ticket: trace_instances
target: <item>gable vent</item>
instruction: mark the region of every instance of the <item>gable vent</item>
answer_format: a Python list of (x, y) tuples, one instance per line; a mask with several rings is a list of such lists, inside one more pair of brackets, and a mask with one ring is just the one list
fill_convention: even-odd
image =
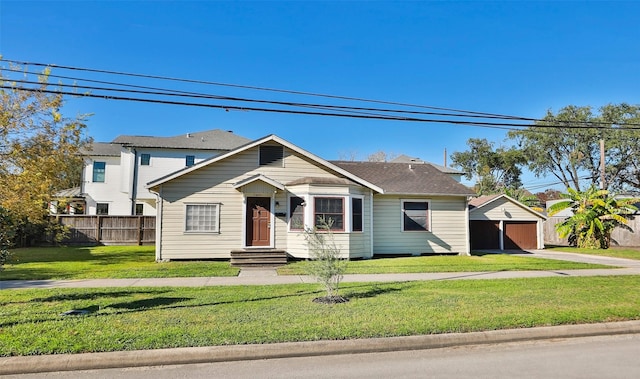
[(260, 166), (268, 166), (283, 167), (284, 147), (282, 146), (266, 146), (262, 145), (264, 146), (260, 146)]

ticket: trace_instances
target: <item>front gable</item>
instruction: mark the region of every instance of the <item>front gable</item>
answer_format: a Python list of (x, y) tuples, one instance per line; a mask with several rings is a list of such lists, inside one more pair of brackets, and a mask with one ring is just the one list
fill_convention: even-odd
[[(195, 165), (173, 173), (148, 183), (147, 188), (156, 189), (160, 186), (197, 171), (201, 171), (205, 168), (211, 167), (215, 169), (224, 162), (228, 165), (228, 161), (243, 161), (235, 165), (249, 176), (262, 173), (283, 183), (307, 176), (326, 177), (336, 177), (345, 178), (377, 192), (384, 192), (381, 188), (359, 177), (276, 136), (271, 135), (247, 144), (225, 154), (206, 160)], [(282, 146), (283, 158), (278, 160), (272, 148)], [(279, 179), (275, 176), (284, 176), (290, 176), (289, 180)], [(268, 154), (264, 152), (270, 150)]]
[[(528, 207), (522, 203), (506, 195), (488, 196), (486, 202), (482, 202), (474, 206), (472, 204), (469, 214), (470, 220), (512, 220), (516, 221), (535, 220), (546, 220), (547, 217), (536, 211)], [(471, 203), (473, 204), (473, 199)]]

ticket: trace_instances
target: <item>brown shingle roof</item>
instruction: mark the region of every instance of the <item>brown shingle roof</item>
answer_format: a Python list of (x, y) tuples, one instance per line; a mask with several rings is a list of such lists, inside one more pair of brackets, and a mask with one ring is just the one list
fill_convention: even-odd
[(474, 194), (471, 190), (429, 164), (416, 164), (381, 162), (365, 162), (331, 161), (331, 163), (367, 181), (380, 187), (388, 194), (450, 195), (459, 195), (470, 196)]
[(503, 196), (500, 194), (494, 194), (490, 195), (486, 195), (477, 197), (470, 200), (469, 203), (470, 208), (475, 208), (480, 206), (491, 201), (498, 197)]

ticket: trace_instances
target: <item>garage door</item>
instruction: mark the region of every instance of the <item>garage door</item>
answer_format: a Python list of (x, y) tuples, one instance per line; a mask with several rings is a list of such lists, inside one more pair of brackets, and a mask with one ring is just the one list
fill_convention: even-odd
[(517, 222), (511, 221), (509, 222), (504, 222), (503, 229), (504, 227), (504, 249), (537, 249), (537, 223), (534, 221), (527, 221)]
[(471, 249), (500, 249), (500, 244), (499, 237), (500, 239), (499, 221), (470, 221)]

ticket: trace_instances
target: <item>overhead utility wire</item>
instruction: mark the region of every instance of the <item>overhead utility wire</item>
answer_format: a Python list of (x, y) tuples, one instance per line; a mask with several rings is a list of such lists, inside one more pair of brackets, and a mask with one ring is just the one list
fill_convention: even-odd
[[(330, 98), (368, 102), (403, 106), (447, 111), (452, 112), (465, 113), (465, 115), (455, 114), (398, 110), (389, 110), (374, 108), (348, 107), (340, 106), (282, 102), (283, 105), (311, 107), (317, 107), (325, 109), (338, 109), (343, 108), (348, 109), (415, 114), (436, 115), (458, 117), (508, 119), (524, 121), (545, 122), (545, 120), (525, 117), (462, 110), (403, 103), (323, 94), (259, 87), (215, 82), (168, 77), (152, 75), (121, 72), (42, 63), (11, 60), (0, 58), (1, 61), (22, 65), (30, 65), (46, 67), (54, 67), (62, 69), (93, 72), (154, 79), (221, 86), (287, 93)], [(170, 90), (111, 82), (98, 81), (86, 79), (61, 76), (52, 74), (49, 76), (76, 80), (80, 80), (114, 85), (179, 92), (187, 94), (192, 92)], [(611, 123), (593, 121), (565, 121), (568, 123), (590, 125), (598, 124), (606, 126)], [(229, 100), (261, 102), (270, 103), (279, 103), (274, 101), (233, 98), (228, 97)], [(37, 75), (41, 74), (16, 69), (2, 68), (7, 71), (22, 72)], [(634, 124), (626, 123), (627, 126), (640, 126), (640, 124)], [(562, 119), (555, 122), (565, 123)]]
[[(229, 110), (250, 111), (256, 111), (276, 113), (309, 115), (369, 119), (387, 120), (417, 122), (455, 124), (453, 125), (471, 126), (509, 130), (523, 130), (522, 127), (527, 127), (527, 125), (519, 124), (497, 123), (455, 120), (437, 119), (428, 119), (407, 117), (380, 115), (370, 115), (342, 113), (316, 112), (279, 109), (236, 106), (174, 101), (129, 97), (117, 96), (106, 94), (81, 93), (65, 91), (40, 89), (36, 88), (21, 88), (20, 90), (31, 92), (40, 92), (83, 97), (98, 98), (114, 100), (132, 101), (152, 103), (204, 107)], [(0, 88), (15, 89), (15, 87), (2, 84)]]
[[(197, 92), (185, 91), (154, 87), (126, 84), (121, 83), (80, 78), (50, 74), (49, 77), (111, 85), (152, 90), (163, 91), (168, 95), (172, 95), (171, 92), (187, 95), (192, 95), (192, 97), (201, 97), (239, 101), (268, 103), (293, 106), (312, 107), (316, 107), (328, 109), (340, 109), (387, 112), (428, 115), (459, 117), (490, 119), (515, 119), (525, 121), (536, 121), (536, 119), (524, 118), (525, 117), (516, 118), (509, 116), (493, 116), (465, 115), (452, 113), (430, 112), (412, 111), (397, 109), (371, 108), (363, 107), (343, 106), (324, 104), (301, 103), (241, 98), (217, 95), (205, 94)], [(5, 69), (6, 71), (23, 72), (35, 75), (40, 75), (37, 73), (13, 69)], [(34, 82), (15, 80), (13, 81), (17, 82), (35, 84), (43, 84), (39, 82)], [(81, 87), (77, 85), (67, 85), (59, 83), (55, 85), (68, 87), (70, 86)], [(104, 90), (112, 90), (108, 88), (101, 88)], [(85, 88), (93, 88), (91, 87), (82, 87)]]
[[(125, 84), (114, 82), (103, 81), (71, 77), (51, 74), (50, 77), (112, 85), (127, 87), (162, 91), (162, 93), (154, 92), (147, 92), (112, 88), (100, 87), (83, 86), (75, 84), (72, 85), (59, 83), (55, 86), (111, 91), (154, 94), (158, 95), (177, 96), (223, 100), (263, 103), (280, 105), (306, 107), (352, 111), (369, 111), (424, 115), (489, 119), (513, 119), (503, 117), (493, 116), (465, 115), (450, 113), (415, 111), (376, 108), (358, 107), (323, 104), (302, 103), (242, 98), (207, 94), (154, 87)], [(28, 84), (40, 85), (43, 83), (24, 80), (11, 80), (14, 82)], [(530, 119), (521, 118), (522, 122)], [(12, 71), (23, 72), (19, 70), (8, 70)], [(27, 72), (34, 75), (38, 73)]]
[[(181, 91), (170, 92), (173, 90), (158, 89), (162, 92), (121, 89), (117, 88), (99, 87), (63, 84), (59, 83), (57, 87), (70, 87), (74, 89), (83, 88), (81, 89), (132, 93), (150, 95), (175, 96), (181, 97), (204, 98), (208, 99), (266, 103), (274, 105), (296, 106), (317, 109), (321, 109), (365, 115), (387, 119), (402, 119), (401, 117), (391, 118), (387, 116), (375, 113), (354, 111), (351, 109), (360, 110), (375, 110), (383, 112), (398, 113), (404, 113), (400, 111), (384, 110), (375, 108), (345, 107), (336, 107), (329, 105), (322, 105), (258, 100), (212, 95), (207, 95)], [(541, 125), (498, 123), (470, 123), (468, 125), (492, 127), (498, 129), (526, 131), (537, 133), (558, 134), (562, 132), (549, 129), (551, 128), (570, 128), (581, 129), (585, 127), (561, 125)], [(25, 80), (13, 80), (12, 83), (18, 83), (38, 85), (42, 85), (44, 83)], [(538, 130), (532, 131), (524, 128), (530, 127), (539, 128), (548, 128), (548, 130)], [(449, 120), (443, 119), (438, 120), (427, 120), (430, 122), (438, 122), (449, 123)], [(91, 97), (113, 98), (111, 95), (97, 95)], [(76, 96), (86, 96), (77, 92), (72, 92)], [(419, 114), (426, 114), (433, 115), (430, 112), (416, 112)], [(150, 88), (141, 86), (132, 86), (140, 88)], [(626, 128), (623, 130), (636, 130), (632, 128)], [(41, 91), (36, 88), (31, 91)], [(599, 127), (599, 129), (608, 129), (605, 127)], [(131, 101), (138, 100), (131, 97)], [(154, 99), (145, 99), (151, 102)], [(227, 109), (231, 106), (223, 106)], [(618, 131), (622, 129), (610, 129)], [(50, 91), (54, 93), (61, 91)], [(640, 124), (634, 124), (640, 126)]]
[(84, 68), (69, 66), (12, 60), (0, 58), (0, 61), (26, 66), (30, 65), (44, 67), (50, 67), (71, 70), (92, 72), (152, 79), (156, 79), (189, 83), (210, 85), (266, 91), (329, 98), (347, 100), (376, 103), (438, 110), (489, 116), (495, 116), (516, 119), (520, 119), (520, 117), (490, 113), (461, 110), (456, 109), (404, 103), (343, 96), (288, 90), (225, 83), (187, 79), (144, 74), (131, 73), (115, 71)]
[[(38, 92), (76, 96), (116, 100), (133, 101), (152, 103), (205, 107), (229, 110), (250, 111), (258, 111), (278, 113), (297, 114), (309, 115), (342, 117), (368, 119), (372, 119), (437, 123), (445, 123), (459, 125), (476, 126), (494, 128), (506, 127), (510, 126), (515, 127), (522, 127), (527, 125), (518, 124), (498, 123), (490, 123), (456, 120), (430, 119), (407, 117), (378, 115), (372, 116), (366, 115), (320, 112), (265, 108), (247, 107), (239, 106), (195, 103), (142, 98), (126, 97), (103, 94), (80, 93), (65, 91), (30, 88), (21, 88), (22, 91), (34, 92)], [(14, 89), (14, 87), (2, 84), (0, 88)]]

